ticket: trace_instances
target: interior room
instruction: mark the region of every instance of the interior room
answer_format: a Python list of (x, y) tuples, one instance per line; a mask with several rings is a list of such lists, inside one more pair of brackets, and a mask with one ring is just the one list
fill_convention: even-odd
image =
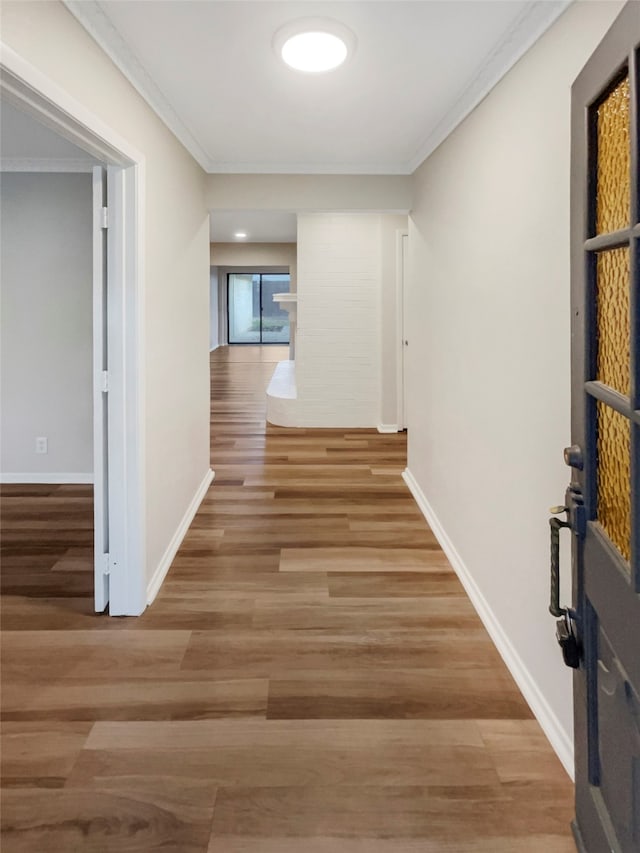
[[(93, 416), (92, 201), (92, 161), (81, 150), (7, 103), (2, 101), (0, 197), (3, 235), (0, 247), (2, 372), (0, 401), (2, 442), (0, 464), (3, 486), (3, 518), (16, 520), (16, 529), (3, 532), (2, 590), (6, 594), (60, 597), (79, 595), (93, 596)], [(50, 538), (48, 549), (42, 549), (42, 528)]]

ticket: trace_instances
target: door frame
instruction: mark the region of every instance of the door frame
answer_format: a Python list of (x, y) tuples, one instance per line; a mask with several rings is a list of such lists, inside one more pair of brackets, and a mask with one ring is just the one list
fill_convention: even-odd
[(109, 540), (109, 521), (108, 460), (106, 456), (108, 445), (108, 382), (99, 382), (108, 369), (106, 323), (108, 315), (108, 235), (103, 214), (108, 205), (107, 187), (108, 179), (107, 169), (102, 165), (92, 167), (93, 257), (93, 360), (92, 371), (93, 393), (93, 499), (94, 521), (94, 605), (96, 612), (104, 612), (109, 600), (108, 552)]
[(0, 42), (0, 88), (3, 98), (85, 151), (108, 168), (109, 176), (109, 281), (116, 309), (108, 324), (107, 335), (111, 355), (109, 385), (110, 419), (111, 432), (107, 450), (110, 473), (109, 502), (113, 512), (109, 525), (110, 539), (109, 594), (111, 615), (139, 615), (146, 607), (145, 568), (146, 564), (144, 446), (144, 210), (145, 157), (88, 109), (8, 46)]
[(396, 229), (396, 236), (396, 365), (397, 428), (398, 432), (407, 429), (406, 417), (405, 380), (405, 320), (404, 316), (405, 308), (405, 286), (407, 279), (407, 259), (404, 252), (404, 241), (407, 240), (407, 248), (409, 234), (407, 229)]

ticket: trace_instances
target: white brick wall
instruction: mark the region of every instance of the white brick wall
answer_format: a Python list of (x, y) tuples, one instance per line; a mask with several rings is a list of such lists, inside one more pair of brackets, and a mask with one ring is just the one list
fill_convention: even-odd
[(329, 213), (325, 214), (301, 214), (298, 218), (298, 317), (296, 367), (298, 393), (296, 420), (299, 426), (346, 427), (375, 427), (380, 419), (380, 289), (381, 284), (380, 219), (378, 215)]

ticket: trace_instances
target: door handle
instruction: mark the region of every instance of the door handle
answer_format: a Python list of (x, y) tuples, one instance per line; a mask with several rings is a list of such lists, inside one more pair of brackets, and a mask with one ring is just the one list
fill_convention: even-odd
[(563, 528), (571, 528), (570, 521), (563, 521), (556, 517), (558, 515), (564, 512), (568, 512), (568, 508), (564, 506), (556, 506), (549, 508), (552, 516), (549, 520), (550, 530), (550, 600), (549, 611), (553, 616), (558, 617), (564, 616), (568, 609), (560, 607), (559, 599), (560, 593), (560, 530)]
[(571, 528), (573, 524), (569, 520), (563, 521), (554, 516), (569, 512), (569, 508), (565, 506), (556, 506), (549, 509), (553, 516), (549, 519), (551, 544), (550, 559), (550, 572), (551, 576), (549, 612), (556, 617), (560, 617), (556, 623), (556, 638), (561, 648), (564, 661), (567, 666), (575, 669), (579, 668), (582, 651), (580, 642), (576, 630), (576, 615), (572, 609), (561, 607), (559, 602), (560, 592), (560, 529), (565, 528)]

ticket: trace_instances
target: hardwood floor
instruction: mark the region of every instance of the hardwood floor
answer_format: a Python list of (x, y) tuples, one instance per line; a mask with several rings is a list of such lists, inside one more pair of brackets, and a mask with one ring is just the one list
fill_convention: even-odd
[(399, 475), (405, 466), (406, 437), (363, 430), (292, 430), (266, 426), (264, 390), (282, 348), (222, 348), (212, 354), (211, 461), (217, 474), (154, 605), (139, 619), (111, 619), (91, 612), (91, 499), (88, 487), (3, 486), (2, 715), (3, 851), (169, 851), (195, 853), (571, 853), (572, 786), (517, 689)]

